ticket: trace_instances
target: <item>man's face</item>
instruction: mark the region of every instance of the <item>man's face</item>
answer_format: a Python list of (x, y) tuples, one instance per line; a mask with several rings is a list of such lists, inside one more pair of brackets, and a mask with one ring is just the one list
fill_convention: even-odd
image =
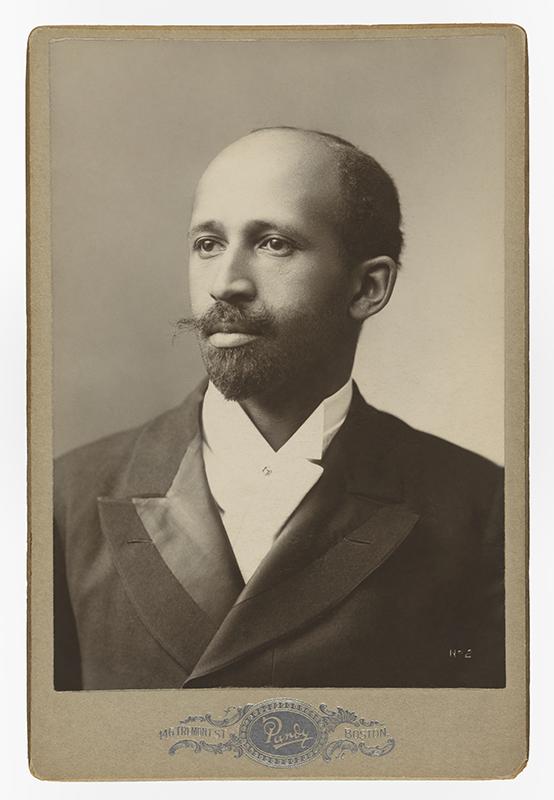
[(234, 400), (264, 394), (311, 379), (355, 346), (357, 329), (348, 312), (352, 289), (352, 281), (340, 240), (336, 220), (340, 186), (335, 159), (323, 144), (293, 132), (271, 131), (253, 134), (231, 145), (210, 164), (197, 188), (190, 228), (189, 274), (191, 303), (201, 350), (209, 377), (226, 397)]

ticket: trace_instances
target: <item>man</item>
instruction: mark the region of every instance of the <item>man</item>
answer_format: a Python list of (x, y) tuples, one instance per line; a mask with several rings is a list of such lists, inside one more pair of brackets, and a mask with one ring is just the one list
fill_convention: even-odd
[(192, 318), (181, 323), (195, 329), (209, 378), (183, 404), (144, 426), (109, 437), (68, 454), (58, 462), (55, 483), (55, 688), (84, 689), (234, 686), (360, 686), (496, 687), (504, 685), (503, 516), (501, 469), (485, 459), (428, 434), (366, 404), (350, 377), (361, 324), (387, 304), (394, 286), (402, 243), (398, 195), (391, 179), (375, 160), (340, 138), (313, 131), (277, 128), (257, 130), (220, 152), (202, 176), (195, 197), (191, 223), (189, 265)]

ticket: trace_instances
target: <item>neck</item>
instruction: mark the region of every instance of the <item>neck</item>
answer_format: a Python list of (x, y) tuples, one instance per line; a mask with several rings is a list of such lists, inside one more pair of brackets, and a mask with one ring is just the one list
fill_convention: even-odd
[(352, 361), (332, 376), (324, 376), (291, 386), (287, 384), (262, 396), (250, 397), (240, 402), (241, 407), (274, 450), (280, 449), (326, 397), (330, 396), (340, 389), (349, 379), (352, 369)]

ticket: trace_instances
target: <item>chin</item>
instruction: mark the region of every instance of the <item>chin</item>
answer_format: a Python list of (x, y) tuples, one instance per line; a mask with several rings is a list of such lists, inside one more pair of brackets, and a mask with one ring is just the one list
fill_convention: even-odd
[(208, 370), (208, 377), (225, 399), (235, 401), (247, 400), (248, 398), (264, 394), (271, 390), (266, 381), (260, 380), (260, 376), (254, 375), (254, 376), (234, 371), (227, 371), (223, 373), (217, 370)]
[(241, 347), (227, 348), (215, 348), (206, 343), (201, 349), (203, 359), (209, 379), (227, 400), (239, 401), (269, 393), (280, 386), (286, 379), (290, 369), (282, 355), (276, 348), (269, 346), (260, 347), (258, 341)]

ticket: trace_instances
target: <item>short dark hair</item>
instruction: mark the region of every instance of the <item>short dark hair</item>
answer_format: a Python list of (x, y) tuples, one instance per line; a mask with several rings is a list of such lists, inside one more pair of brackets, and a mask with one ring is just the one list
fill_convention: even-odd
[(290, 130), (316, 136), (336, 152), (344, 197), (344, 203), (340, 221), (342, 236), (348, 257), (356, 261), (383, 255), (390, 256), (398, 265), (404, 239), (401, 229), (401, 213), (398, 192), (393, 180), (386, 170), (371, 156), (350, 142), (334, 134), (291, 126), (271, 126), (253, 129), (252, 133), (270, 130)]

